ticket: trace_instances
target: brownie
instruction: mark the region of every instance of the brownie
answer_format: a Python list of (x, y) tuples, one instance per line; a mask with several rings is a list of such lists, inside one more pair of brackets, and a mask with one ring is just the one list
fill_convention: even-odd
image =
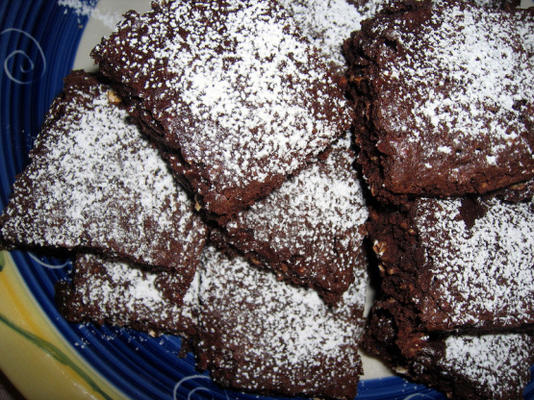
[(415, 200), (403, 211), (382, 209), (371, 211), (368, 226), (369, 234), (379, 261), (383, 291), (411, 309), (420, 325), (426, 330), (489, 330), (521, 328), (534, 324), (534, 201), (510, 203), (494, 198), (465, 197), (453, 199), (420, 198)]
[(348, 74), (351, 95), (355, 101), (356, 114), (355, 125), (357, 141), (362, 149), (359, 159), (372, 193), (382, 201), (401, 203), (409, 196), (443, 196), (485, 193), (531, 179), (534, 175), (534, 118), (534, 61), (532, 57), (533, 46), (530, 33), (534, 30), (534, 9), (507, 11), (478, 6), (464, 2), (444, 1), (436, 2), (422, 1), (404, 3), (395, 10), (389, 10), (362, 24), (361, 31), (354, 33), (344, 46), (350, 65)]
[(314, 288), (328, 304), (336, 304), (353, 281), (354, 276), (353, 269), (359, 267), (358, 255), (365, 234), (364, 227), (368, 214), (358, 176), (353, 167), (354, 154), (350, 147), (350, 134), (333, 145), (321, 162), (315, 163), (287, 181), (269, 195), (220, 225), (222, 242), (237, 249), (255, 265), (264, 266), (274, 270), (279, 277), (297, 285)]
[(0, 219), (0, 240), (8, 247), (37, 248), (64, 248), (70, 250), (90, 249), (102, 254), (164, 269), (171, 269), (191, 280), (206, 239), (207, 230), (200, 217), (194, 213), (192, 202), (176, 182), (157, 149), (146, 139), (135, 125), (128, 122), (127, 112), (115, 105), (118, 100), (109, 87), (98, 82), (96, 78), (83, 72), (75, 72), (66, 77), (64, 91), (54, 102), (29, 157), (30, 162), (26, 169), (17, 177), (10, 200)]
[(231, 259), (211, 248), (207, 248), (201, 269), (199, 334), (200, 340), (197, 347), (200, 368), (209, 368), (213, 379), (223, 386), (257, 393), (270, 394), (315, 396), (323, 398), (353, 399), (356, 393), (359, 376), (362, 372), (360, 358), (357, 351), (359, 339), (363, 331), (363, 314), (366, 287), (365, 268), (362, 257), (360, 266), (355, 269), (355, 281), (335, 308), (327, 306), (315, 291), (299, 287), (293, 287), (277, 280), (273, 274), (252, 267), (242, 258)]
[(185, 177), (194, 191), (198, 204), (211, 214), (227, 215), (245, 207), (281, 185), (288, 176), (296, 173), (350, 127), (351, 111), (345, 100), (344, 79), (329, 66), (328, 59), (303, 36), (278, 2), (265, 0), (217, 1), (167, 1), (157, 4), (146, 14), (128, 13), (116, 31), (102, 41), (91, 53), (103, 74), (111, 79), (147, 133), (176, 153), (184, 164)]
[(71, 280), (61, 282), (56, 289), (56, 302), (61, 313), (70, 322), (83, 323), (87, 322), (132, 328), (155, 335), (167, 333), (178, 334), (187, 337), (193, 337), (196, 331), (197, 321), (194, 311), (198, 306), (198, 287), (199, 277), (198, 272), (186, 292), (178, 296), (184, 300), (181, 304), (173, 301), (164, 295), (164, 291), (181, 291), (183, 287), (180, 275), (164, 271), (157, 272), (145, 270), (127, 263), (116, 261), (110, 261), (102, 257), (89, 254), (76, 256)]
[(463, 334), (435, 335), (422, 332), (407, 335), (405, 330), (399, 328), (398, 321), (394, 316), (396, 304), (386, 300), (377, 302), (372, 311), (362, 345), (368, 352), (382, 359), (397, 373), (415, 382), (431, 386), (442, 392), (450, 399), (469, 400), (502, 400), (521, 399), (523, 390), (530, 380), (530, 366), (534, 361), (534, 337), (531, 333), (501, 333), (474, 335)]

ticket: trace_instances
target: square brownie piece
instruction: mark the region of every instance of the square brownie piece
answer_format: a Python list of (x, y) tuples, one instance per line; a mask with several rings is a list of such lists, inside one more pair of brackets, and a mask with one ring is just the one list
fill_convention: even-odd
[(364, 23), (360, 32), (354, 33), (344, 46), (350, 65), (349, 78), (352, 94), (356, 102), (356, 118), (357, 140), (362, 149), (359, 159), (372, 193), (381, 200), (400, 203), (409, 195), (442, 196), (484, 193), (531, 179), (534, 175), (534, 60), (531, 56), (533, 49), (534, 11), (521, 9), (510, 11), (481, 7), (464, 2), (444, 1), (436, 2), (422, 1), (407, 3)]
[(294, 284), (314, 288), (328, 304), (336, 304), (354, 280), (354, 268), (360, 268), (358, 254), (362, 245), (368, 213), (358, 175), (353, 166), (355, 155), (351, 148), (350, 134), (332, 145), (328, 152), (322, 155), (322, 160), (313, 164), (282, 184), (280, 188), (219, 225), (222, 234), (217, 236), (224, 244), (236, 248), (254, 264), (272, 269), (281, 278)]
[[(182, 293), (184, 285), (183, 279), (180, 275), (164, 271), (154, 272), (122, 262), (108, 260), (99, 256), (88, 254), (81, 254), (76, 257), (71, 281), (62, 281), (56, 288), (56, 302), (61, 313), (70, 322), (82, 323), (89, 322), (132, 328), (155, 335), (168, 333), (191, 337), (196, 333), (197, 321), (194, 311), (198, 306), (198, 290), (199, 276), (197, 272), (191, 284), (187, 286), (186, 292)], [(177, 297), (183, 300), (179, 303), (172, 299)], [(173, 292), (180, 293), (169, 296)]]
[(131, 11), (111, 36), (103, 40), (91, 53), (104, 74), (115, 82), (117, 89), (132, 107), (131, 111), (152, 137), (177, 152), (184, 165), (185, 176), (196, 197), (198, 204), (212, 214), (227, 215), (245, 207), (281, 185), (288, 175), (295, 174), (349, 128), (351, 117), (339, 76), (328, 66), (328, 60), (302, 35), (284, 9), (275, 2), (264, 0), (246, 0), (235, 3), (222, 1), (167, 1), (153, 4), (152, 10), (142, 16)]
[(446, 335), (417, 332), (406, 327), (406, 320), (394, 317), (396, 305), (394, 301), (383, 300), (376, 303), (371, 312), (369, 323), (362, 344), (365, 350), (386, 362), (395, 372), (412, 381), (430, 386), (442, 392), (450, 399), (469, 400), (512, 400), (521, 399), (523, 390), (530, 380), (530, 367), (534, 362), (534, 336), (530, 333), (456, 334)]
[(273, 274), (253, 268), (242, 258), (232, 259), (207, 247), (201, 272), (200, 297), (199, 341), (197, 350), (201, 368), (210, 368), (212, 378), (221, 385), (237, 389), (267, 394), (318, 396), (322, 398), (353, 399), (356, 393), (359, 376), (362, 372), (360, 358), (358, 354), (358, 342), (363, 330), (364, 321), (363, 316), (366, 286), (365, 269), (363, 258), (359, 267), (355, 269), (355, 281), (335, 308), (327, 306), (313, 290), (291, 286), (277, 280)]
[(11, 197), (0, 219), (0, 239), (7, 247), (38, 248), (61, 248), (69, 250), (90, 250), (137, 263), (175, 271), (191, 281), (207, 236), (207, 228), (193, 209), (193, 203), (177, 183), (158, 151), (142, 134), (136, 125), (129, 123), (127, 112), (114, 104), (117, 100), (110, 88), (84, 72), (75, 72), (66, 77), (64, 91), (54, 102), (30, 155), (30, 163), (16, 179)]
[(405, 211), (380, 210), (371, 212), (368, 227), (369, 233), (379, 260), (383, 291), (412, 309), (420, 325), (426, 330), (444, 330), (501, 329), (519, 328), (534, 324), (534, 204), (532, 200), (516, 203), (509, 203), (497, 198), (464, 197), (453, 199), (420, 198), (410, 203)]

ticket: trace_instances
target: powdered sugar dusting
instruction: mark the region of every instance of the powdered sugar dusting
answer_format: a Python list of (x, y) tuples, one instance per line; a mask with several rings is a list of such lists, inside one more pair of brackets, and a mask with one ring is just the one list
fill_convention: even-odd
[(290, 286), (277, 280), (274, 275), (252, 268), (242, 259), (230, 260), (208, 248), (204, 264), (200, 291), (202, 340), (201, 349), (210, 359), (214, 371), (212, 375), (216, 378), (222, 376), (221, 371), (232, 371), (233, 384), (258, 391), (270, 387), (279, 392), (307, 390), (303, 393), (314, 393), (330, 386), (334, 380), (339, 384), (339, 377), (344, 375), (347, 386), (357, 376), (360, 363), (355, 345), (363, 330), (363, 313), (366, 283), (363, 267), (355, 270), (355, 283), (344, 295), (340, 307), (330, 309), (314, 291)]
[[(164, 275), (170, 275), (164, 272), (156, 273), (144, 271), (131, 265), (119, 262), (112, 262), (93, 255), (83, 254), (76, 261), (75, 280), (69, 296), (64, 299), (65, 305), (75, 318), (89, 319), (100, 323), (104, 322), (122, 326), (132, 326), (146, 330), (154, 329), (160, 332), (169, 332), (185, 334), (185, 330), (194, 329), (196, 325), (196, 318), (193, 314), (193, 309), (197, 307), (198, 297), (198, 284), (192, 284), (185, 295), (181, 305), (166, 298), (156, 285), (156, 280)], [(198, 275), (193, 282), (198, 281)]]
[[(513, 121), (518, 119), (518, 110), (513, 108), (517, 102), (534, 99), (531, 94), (534, 87), (529, 69), (534, 68), (534, 64), (526, 54), (518, 53), (512, 45), (502, 45), (509, 42), (510, 38), (517, 35), (515, 24), (503, 27), (499, 22), (499, 16), (488, 13), (483, 21), (474, 13), (464, 13), (457, 9), (453, 9), (446, 19), (441, 21), (435, 16), (431, 23), (440, 24), (440, 32), (428, 39), (432, 47), (429, 55), (425, 55), (433, 62), (416, 70), (417, 76), (428, 78), (429, 68), (447, 71), (447, 78), (456, 83), (461, 83), (462, 89), (454, 91), (446, 91), (446, 98), (440, 90), (433, 92), (422, 106), (427, 118), (435, 119), (433, 125), (443, 124), (447, 129), (461, 132), (458, 141), (462, 140), (464, 136), (478, 137), (487, 130), (485, 113), (491, 108), (496, 109), (496, 119), (502, 120), (507, 125), (491, 127), (491, 135), (498, 141), (512, 140), (517, 137), (516, 128), (512, 130), (508, 127), (509, 113), (514, 115)], [(406, 42), (409, 47), (412, 42)], [(451, 114), (457, 117), (452, 119)]]
[(279, 2), (287, 9), (298, 25), (306, 35), (314, 40), (314, 44), (319, 48), (335, 63), (340, 66), (345, 66), (345, 60), (342, 53), (342, 44), (350, 35), (354, 31), (360, 30), (360, 22), (373, 16), (386, 4), (386, 0), (373, 0), (360, 2), (363, 4), (352, 4), (345, 0), (283, 0)]
[(495, 199), (480, 202), (486, 210), (485, 215), (476, 219), (473, 226), (469, 228), (460, 216), (461, 200), (436, 200), (424, 199), (418, 201), (416, 222), (432, 277), (430, 293), (435, 293), (432, 299), (447, 315), (454, 324), (465, 324), (477, 326), (483, 322), (480, 318), (491, 318), (494, 323), (511, 326), (534, 321), (534, 305), (532, 301), (534, 294), (534, 216), (531, 203), (508, 204)]
[[(309, 279), (317, 286), (324, 289), (341, 292), (347, 288), (352, 278), (354, 251), (359, 248), (363, 239), (363, 226), (367, 219), (368, 213), (357, 174), (352, 165), (354, 155), (350, 149), (350, 135), (348, 135), (334, 145), (331, 152), (323, 162), (315, 163), (287, 181), (277, 190), (273, 192), (266, 198), (257, 202), (224, 225), (228, 241), (246, 252), (255, 252), (275, 263), (282, 263), (295, 274), (305, 281)], [(250, 235), (246, 240), (242, 240), (245, 233)], [(280, 264), (274, 268), (280, 271)]]
[(534, 350), (534, 339), (528, 334), (502, 334), (498, 335), (468, 336), (449, 336), (445, 341), (445, 355), (443, 359), (439, 360), (439, 364), (448, 371), (460, 374), (468, 379), (473, 386), (477, 388), (483, 393), (497, 394), (509, 391), (515, 393), (518, 388), (524, 388), (528, 382), (526, 370), (532, 360), (532, 354)]
[[(230, 4), (215, 2), (206, 5), (199, 2), (169, 2), (151, 14), (131, 17), (123, 22), (121, 31), (95, 49), (95, 58), (105, 60), (101, 65), (128, 87), (134, 87), (137, 95), (142, 96), (140, 107), (147, 107), (165, 131), (169, 144), (180, 149), (185, 162), (201, 172), (209, 191), (218, 193), (237, 188), (244, 190), (253, 183), (263, 184), (274, 176), (287, 175), (302, 167), (305, 160), (325, 149), (349, 125), (349, 112), (341, 92), (326, 68), (326, 61), (299, 33), (282, 9), (273, 2), (241, 0)], [(136, 89), (140, 82), (144, 82), (143, 88)]]
[(191, 202), (178, 186), (158, 152), (141, 134), (136, 126), (127, 122), (127, 112), (108, 102), (108, 89), (93, 82), (91, 87), (68, 87), (68, 101), (58, 98), (31, 155), (31, 164), (15, 185), (14, 195), (5, 211), (6, 219), (2, 229), (4, 239), (17, 243), (42, 246), (58, 246), (70, 248), (91, 247), (147, 264), (183, 269), (188, 268), (198, 256), (203, 246), (206, 229), (198, 216), (194, 215)]

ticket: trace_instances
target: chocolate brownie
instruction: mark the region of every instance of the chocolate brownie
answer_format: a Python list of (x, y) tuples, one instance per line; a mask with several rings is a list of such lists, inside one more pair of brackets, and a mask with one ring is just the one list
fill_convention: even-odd
[(57, 286), (56, 297), (58, 308), (69, 322), (90, 322), (132, 328), (147, 332), (153, 335), (166, 333), (179, 334), (190, 337), (195, 335), (197, 322), (194, 310), (198, 305), (198, 285), (199, 277), (198, 272), (186, 292), (179, 295), (184, 301), (180, 304), (173, 301), (164, 295), (164, 291), (182, 291), (184, 284), (179, 274), (175, 274), (164, 271), (156, 272), (144, 270), (126, 263), (107, 260), (99, 256), (84, 254), (76, 257), (71, 282), (63, 281)]
[(363, 331), (363, 314), (366, 284), (364, 262), (355, 269), (355, 281), (338, 306), (329, 308), (313, 290), (291, 286), (277, 280), (273, 274), (252, 267), (242, 258), (231, 259), (207, 247), (206, 257), (201, 268), (199, 335), (198, 352), (200, 368), (210, 368), (213, 379), (222, 385), (253, 392), (269, 394), (318, 396), (324, 398), (353, 399), (356, 393), (359, 376), (362, 372), (360, 358), (357, 351), (359, 339)]
[(185, 175), (197, 198), (198, 203), (210, 213), (221, 215), (231, 214), (266, 195), (325, 149), (350, 126), (351, 111), (346, 102), (342, 77), (336, 74), (320, 51), (311, 45), (278, 3), (267, 0), (213, 1), (197, 1), (166, 1), (153, 5), (152, 10), (142, 16), (131, 11), (111, 36), (103, 40), (91, 53), (103, 73), (110, 78), (131, 107), (131, 111), (152, 137), (177, 152), (184, 165)]
[(30, 164), (16, 180), (11, 198), (0, 219), (0, 238), (7, 246), (29, 248), (42, 247), (75, 250), (92, 249), (97, 252), (143, 264), (174, 270), (191, 279), (206, 239), (206, 226), (195, 213), (190, 199), (174, 180), (173, 175), (155, 147), (142, 135), (136, 126), (128, 122), (127, 112), (113, 104), (117, 99), (108, 86), (99, 83), (94, 77), (82, 72), (74, 72), (66, 78), (64, 91), (54, 102), (30, 156)]
[(534, 323), (534, 202), (507, 203), (496, 198), (465, 198), (443, 199), (421, 198), (413, 201), (405, 212), (380, 210), (371, 212), (368, 227), (374, 250), (378, 254), (384, 292), (411, 308), (422, 327), (428, 330), (489, 329), (521, 328)]
[(279, 277), (295, 284), (315, 288), (327, 303), (336, 304), (354, 279), (353, 269), (359, 267), (358, 253), (362, 245), (368, 212), (356, 171), (353, 167), (354, 158), (349, 134), (334, 145), (321, 162), (315, 163), (287, 181), (269, 195), (220, 225), (222, 241), (236, 248), (254, 264), (272, 268)]
[(469, 400), (504, 400), (521, 399), (523, 390), (530, 380), (530, 367), (534, 361), (534, 336), (530, 333), (511, 333), (472, 335), (435, 335), (421, 332), (408, 335), (397, 325), (397, 321), (393, 316), (395, 305), (386, 300), (378, 302), (371, 311), (370, 321), (367, 328), (362, 345), (370, 353), (382, 359), (397, 373), (415, 382), (431, 386), (442, 392), (450, 399)]
[(349, 78), (352, 96), (355, 100), (357, 140), (362, 149), (359, 159), (372, 193), (383, 201), (402, 202), (409, 195), (444, 196), (487, 192), (531, 179), (534, 175), (534, 59), (530, 56), (534, 48), (534, 10), (506, 11), (459, 2), (441, 1), (436, 3), (423, 1), (406, 3), (395, 11), (389, 10), (362, 24), (362, 29), (344, 44), (350, 65)]

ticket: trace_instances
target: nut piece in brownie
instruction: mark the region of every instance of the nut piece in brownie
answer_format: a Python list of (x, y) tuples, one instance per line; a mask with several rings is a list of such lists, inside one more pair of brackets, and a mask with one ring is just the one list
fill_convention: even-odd
[(484, 329), (488, 330), (523, 327), (534, 324), (534, 201), (508, 203), (495, 198), (466, 198), (442, 199), (420, 198), (407, 205), (407, 211), (371, 211), (368, 226), (369, 234), (379, 261), (383, 291), (412, 309), (421, 325), (427, 330)]
[(145, 139), (135, 124), (129, 123), (126, 111), (112, 103), (117, 100), (108, 86), (99, 83), (94, 77), (82, 72), (74, 72), (66, 78), (64, 91), (54, 102), (30, 155), (30, 164), (16, 180), (11, 198), (0, 219), (0, 240), (8, 246), (28, 248), (41, 247), (74, 250), (92, 249), (97, 252), (143, 264), (174, 270), (191, 280), (206, 238), (206, 229), (200, 218), (195, 214), (190, 200), (174, 179), (166, 164), (153, 144)]
[(408, 335), (397, 324), (397, 320), (391, 315), (395, 304), (386, 300), (378, 302), (372, 309), (368, 326), (362, 344), (364, 349), (386, 362), (394, 371), (410, 380), (428, 385), (442, 392), (450, 399), (469, 400), (504, 400), (521, 399), (523, 390), (530, 380), (530, 367), (534, 361), (534, 335), (527, 333), (511, 333), (472, 335), (435, 335), (423, 333)]
[(245, 255), (253, 264), (265, 266), (275, 271), (279, 277), (295, 284), (315, 288), (327, 303), (335, 304), (342, 296), (354, 279), (353, 268), (359, 268), (358, 254), (362, 245), (368, 213), (357, 174), (353, 167), (354, 154), (350, 148), (350, 136), (347, 135), (332, 146), (329, 152), (323, 155), (324, 159), (313, 164), (285, 182), (280, 188), (220, 225), (222, 235), (218, 236), (225, 244), (229, 244)]
[(132, 328), (153, 334), (173, 333), (189, 337), (195, 335), (197, 323), (194, 313), (198, 299), (198, 272), (186, 292), (175, 297), (183, 298), (182, 304), (176, 303), (165, 295), (165, 291), (182, 291), (184, 286), (179, 274), (175, 274), (165, 271), (156, 272), (144, 270), (126, 263), (107, 260), (99, 256), (84, 254), (76, 257), (71, 282), (64, 281), (57, 286), (56, 301), (62, 314), (69, 322), (90, 322)]
[(153, 9), (143, 16), (131, 11), (112, 35), (100, 43), (91, 53), (104, 74), (115, 82), (117, 89), (132, 106), (131, 111), (152, 137), (178, 153), (184, 165), (185, 175), (199, 202), (208, 212), (220, 215), (232, 214), (266, 195), (325, 149), (350, 126), (351, 112), (346, 103), (340, 78), (328, 64), (328, 59), (303, 36), (281, 6), (269, 0), (242, 0), (234, 2), (214, 1), (166, 1), (153, 5)]
[(362, 372), (360, 358), (357, 351), (364, 324), (363, 315), (366, 283), (364, 262), (355, 270), (355, 281), (335, 308), (327, 306), (313, 290), (291, 286), (277, 280), (273, 274), (253, 268), (242, 258), (230, 259), (208, 247), (204, 262), (201, 268), (199, 336), (198, 353), (201, 368), (210, 368), (213, 379), (224, 386), (229, 386), (237, 389), (269, 394), (317, 396), (323, 398), (353, 399), (356, 393), (359, 376)]
[(534, 175), (534, 59), (530, 56), (534, 50), (534, 12), (530, 10), (506, 11), (464, 3), (443, 1), (437, 2), (421, 1), (406, 4), (396, 12), (383, 13), (363, 24), (360, 32), (354, 33), (344, 46), (351, 66), (349, 72), (350, 90), (356, 102), (357, 139), (362, 149), (359, 159), (372, 193), (383, 201), (402, 202), (408, 195), (445, 196), (487, 192), (531, 179)]

